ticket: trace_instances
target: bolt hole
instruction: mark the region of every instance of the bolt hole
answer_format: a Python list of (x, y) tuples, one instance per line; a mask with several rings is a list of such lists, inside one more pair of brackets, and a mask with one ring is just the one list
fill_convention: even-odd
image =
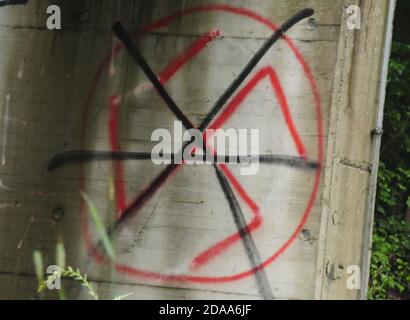
[(306, 22), (306, 27), (308, 30), (312, 30), (316, 29), (317, 25), (317, 22), (315, 18), (309, 18)]
[(301, 231), (299, 235), (300, 239), (304, 241), (308, 241), (311, 240), (312, 234), (311, 236), (311, 231), (308, 229), (305, 229), (301, 230)]

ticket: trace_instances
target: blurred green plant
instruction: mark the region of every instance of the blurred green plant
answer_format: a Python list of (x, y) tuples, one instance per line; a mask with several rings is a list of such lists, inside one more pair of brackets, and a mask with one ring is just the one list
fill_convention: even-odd
[[(57, 271), (52, 274), (48, 275), (48, 277), (40, 282), (37, 291), (40, 293), (44, 292), (47, 287), (48, 283), (53, 283), (59, 278), (63, 278), (72, 279), (79, 282), (82, 286), (86, 288), (89, 295), (91, 297), (95, 300), (99, 300), (100, 299), (98, 295), (91, 284), (88, 280), (87, 274), (82, 274), (79, 269), (75, 269), (70, 266), (65, 268), (61, 268)], [(134, 293), (128, 293), (116, 297), (112, 300), (122, 300), (130, 296), (134, 295)]]
[(400, 218), (392, 216), (377, 219), (373, 239), (373, 248), (371, 269), (370, 276), (369, 299), (385, 300), (386, 299), (405, 299), (409, 298), (410, 269), (409, 257), (410, 247), (409, 233), (410, 235), (410, 226)]
[[(53, 273), (44, 278), (44, 267), (42, 255), (40, 251), (33, 251), (33, 258), (36, 276), (38, 281), (38, 293), (42, 294), (47, 287), (47, 284), (51, 284), (60, 278), (72, 279), (78, 282), (87, 289), (88, 294), (95, 300), (99, 300), (99, 296), (93, 288), (87, 277), (87, 274), (82, 274), (78, 268), (76, 269), (70, 266), (66, 267), (66, 257), (64, 245), (61, 237), (56, 245), (56, 262), (59, 269)], [(88, 207), (92, 219), (103, 246), (111, 260), (115, 262), (115, 254), (113, 246), (110, 240), (103, 222), (102, 221), (99, 211), (94, 203), (84, 192), (80, 192), (81, 195)], [(128, 293), (116, 297), (112, 300), (122, 300), (134, 294), (135, 293)], [(60, 300), (65, 300), (65, 294), (62, 288), (58, 290)], [(113, 192), (111, 191), (109, 198), (111, 203), (113, 201)]]
[(40, 251), (37, 250), (33, 252), (33, 263), (37, 280), (39, 284), (43, 282), (44, 280), (44, 266), (43, 259), (42, 255)]
[(370, 278), (368, 299), (410, 299), (410, 224), (405, 222), (405, 215), (410, 207), (410, 120), (410, 46), (399, 43), (393, 43), (389, 69), (389, 74), (384, 121), (384, 132), (381, 153), (381, 159), (378, 176), (378, 190), (377, 194)]
[(75, 280), (81, 283), (81, 285), (87, 289), (89, 294), (94, 300), (98, 300), (99, 298), (97, 294), (94, 290), (92, 286), (87, 279), (87, 275), (86, 274), (82, 275), (79, 269), (74, 270), (71, 266), (66, 267), (68, 268), (60, 268), (60, 270), (55, 272), (47, 277), (47, 279), (42, 281), (39, 285), (38, 290), (38, 292), (43, 292), (47, 287), (47, 283), (52, 283), (56, 281), (56, 279), (63, 277), (66, 278), (70, 278)]
[(87, 204), (91, 216), (95, 226), (98, 234), (102, 242), (102, 244), (108, 255), (111, 259), (113, 261), (115, 261), (115, 254), (114, 249), (103, 222), (102, 222), (100, 214), (96, 206), (92, 200), (83, 192), (79, 192)]

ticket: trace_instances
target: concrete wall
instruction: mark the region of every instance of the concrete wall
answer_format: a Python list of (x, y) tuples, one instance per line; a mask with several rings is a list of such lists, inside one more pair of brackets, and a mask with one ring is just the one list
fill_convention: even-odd
[[(0, 92), (2, 152), (0, 171), (0, 298), (36, 298), (36, 280), (33, 275), (32, 252), (38, 249), (44, 254), (46, 266), (55, 263), (55, 243), (63, 238), (67, 255), (67, 263), (87, 274), (103, 299), (133, 291), (131, 298), (243, 299), (248, 298), (311, 299), (316, 298), (358, 298), (358, 291), (347, 290), (345, 272), (337, 277), (329, 276), (329, 267), (361, 264), (362, 237), (370, 173), (372, 130), (377, 109), (378, 84), (387, 17), (387, 1), (362, 0), (362, 30), (347, 30), (344, 0), (282, 0), (234, 1), (229, 4), (241, 9), (227, 8), (223, 0), (210, 1), (202, 0), (178, 1), (161, 0), (147, 1), (57, 1), (35, 0), (26, 5), (0, 7)], [(175, 118), (154, 90), (146, 87), (147, 78), (126, 52), (118, 47), (111, 29), (113, 22), (120, 20), (154, 71), (159, 74), (210, 30), (221, 32), (190, 60), (176, 69), (164, 86), (187, 117), (197, 126), (203, 120), (217, 99), (272, 32), (264, 18), (279, 25), (306, 6), (314, 9), (316, 24), (299, 23), (287, 33), (290, 41), (281, 40), (269, 51), (246, 81), (245, 85), (262, 70), (275, 70), (283, 88), (297, 135), (292, 134), (269, 77), (265, 77), (247, 96), (223, 128), (260, 128), (260, 153), (298, 157), (302, 145), (310, 162), (324, 165), (316, 169), (286, 161), (274, 164), (262, 164), (256, 176), (240, 176), (238, 165), (227, 165), (233, 174), (229, 181), (247, 222), (251, 223), (260, 213), (263, 223), (250, 233), (257, 250), (252, 250), (266, 266), (255, 271), (240, 237), (197, 268), (192, 268), (192, 261), (202, 253), (238, 231), (229, 204), (212, 165), (184, 166), (167, 179), (124, 225), (114, 238), (116, 265), (99, 263), (87, 248), (87, 238), (92, 244), (99, 237), (79, 193), (80, 188), (94, 201), (108, 226), (122, 204), (120, 198), (124, 196), (126, 206), (152, 185), (152, 181), (166, 167), (153, 165), (150, 160), (114, 162), (96, 161), (67, 165), (52, 171), (46, 171), (53, 156), (72, 150), (127, 151), (150, 152), (155, 143), (149, 137), (156, 128), (172, 128)], [(46, 9), (49, 4), (59, 4), (62, 10), (62, 30), (49, 31), (46, 27)], [(206, 10), (178, 15), (137, 37), (136, 31), (170, 14), (198, 6), (208, 6)], [(64, 288), (70, 298), (87, 297), (77, 284), (67, 281)], [(118, 106), (109, 103), (113, 94), (122, 96)]]

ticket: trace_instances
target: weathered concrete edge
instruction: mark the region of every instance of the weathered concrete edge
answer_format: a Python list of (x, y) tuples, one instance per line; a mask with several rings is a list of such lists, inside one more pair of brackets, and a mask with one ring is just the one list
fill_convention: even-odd
[[(371, 108), (370, 112), (375, 124), (380, 117), (380, 107), (383, 103), (379, 101), (386, 84), (383, 80), (383, 66), (386, 62), (385, 54), (391, 35), (386, 31), (392, 15), (390, 1), (396, 0), (386, 0), (375, 3), (367, 0), (359, 0), (355, 1), (346, 1), (346, 5), (357, 4), (362, 8), (362, 14), (367, 10), (366, 20), (362, 19), (362, 29), (358, 31), (347, 30), (345, 21), (348, 17), (343, 13), (333, 88), (333, 92), (329, 124), (329, 133), (324, 170), (321, 221), (316, 272), (315, 299), (356, 299), (365, 297), (367, 292), (368, 264), (363, 259), (370, 256), (370, 249), (372, 228), (368, 226), (373, 220), (375, 186), (374, 177), (377, 173), (378, 158), (380, 143), (374, 143), (374, 138), (369, 134), (368, 145), (362, 148), (372, 148), (371, 156), (367, 155), (362, 159), (350, 159), (348, 154), (344, 152), (341, 141), (354, 138), (350, 132), (346, 132), (339, 128), (339, 123), (347, 118), (345, 111), (348, 108), (363, 108), (363, 106), (355, 106), (353, 97), (354, 91), (351, 87), (353, 77), (358, 75), (354, 73), (354, 67), (363, 53), (358, 50), (360, 41), (367, 40), (367, 36), (359, 33), (368, 33), (370, 29), (383, 35), (382, 41), (368, 44), (367, 49), (374, 51), (374, 59), (381, 61), (379, 69), (371, 72), (377, 73), (382, 81), (373, 84), (377, 89), (377, 96), (369, 96), (367, 108)], [(357, 198), (345, 197), (344, 202), (362, 202), (366, 209), (361, 211), (363, 223), (362, 227), (364, 234), (361, 243), (354, 243), (355, 237), (350, 235), (342, 234), (335, 225), (333, 214), (338, 209), (337, 198), (334, 194), (342, 192), (337, 182), (338, 178), (345, 173), (341, 159), (348, 159), (353, 163), (359, 160), (371, 164), (373, 173), (364, 174), (362, 179), (366, 179), (367, 185), (366, 197)], [(350, 264), (346, 248), (353, 246), (360, 246), (362, 256), (356, 258), (362, 269), (361, 291), (348, 290), (345, 282), (346, 276), (341, 276), (332, 280), (329, 274), (330, 266), (346, 266)], [(357, 79), (355, 83), (367, 82), (366, 74), (358, 74), (361, 79)], [(357, 212), (344, 212), (346, 220)], [(381, 19), (382, 23), (375, 23), (376, 19)]]

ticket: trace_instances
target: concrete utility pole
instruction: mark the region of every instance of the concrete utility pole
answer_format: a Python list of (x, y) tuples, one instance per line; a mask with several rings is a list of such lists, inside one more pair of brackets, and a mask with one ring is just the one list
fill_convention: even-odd
[[(31, 298), (36, 296), (37, 283), (32, 258), (34, 250), (42, 251), (45, 267), (56, 264), (56, 242), (64, 243), (66, 264), (86, 274), (101, 298), (111, 298), (131, 291), (133, 299), (356, 299), (366, 296), (375, 189), (386, 79), (395, 1), (383, 0), (319, 0), (301, 1), (277, 0), (205, 1), (149, 0), (52, 1), (0, 1), (0, 125), (1, 131), (0, 200), (0, 298)], [(151, 136), (156, 129), (169, 129), (170, 135), (164, 143), (173, 144), (176, 119), (187, 129), (259, 129), (258, 169), (255, 175), (241, 175), (244, 164), (209, 164), (155, 165), (151, 159), (151, 152), (157, 143)], [(96, 205), (114, 252), (109, 251), (80, 191)], [(88, 297), (73, 280), (62, 283), (67, 296), (74, 299)], [(57, 298), (57, 291), (46, 290), (45, 298)], [(180, 150), (171, 150), (174, 158)]]

